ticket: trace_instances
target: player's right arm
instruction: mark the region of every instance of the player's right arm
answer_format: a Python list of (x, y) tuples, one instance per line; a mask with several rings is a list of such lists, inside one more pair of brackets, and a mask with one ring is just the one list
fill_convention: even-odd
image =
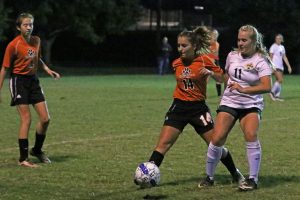
[(271, 59), (271, 62), (273, 60), (274, 52), (274, 46), (273, 44), (270, 48), (269, 53), (269, 55)]
[(13, 59), (14, 53), (14, 48), (12, 44), (10, 43), (6, 48), (3, 60), (2, 67), (0, 73), (0, 103), (1, 101), (1, 92), (3, 85), (4, 81), (7, 71), (12, 64), (13, 60), (12, 57)]
[(4, 80), (7, 72), (7, 68), (3, 67), (2, 66), (0, 73), (0, 102), (2, 101), (1, 92), (1, 88), (2, 90)]

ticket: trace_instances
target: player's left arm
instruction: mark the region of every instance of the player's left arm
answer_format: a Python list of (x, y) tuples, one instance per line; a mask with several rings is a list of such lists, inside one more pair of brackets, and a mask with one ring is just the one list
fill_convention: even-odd
[(50, 69), (44, 62), (41, 58), (39, 60), (40, 64), (46, 73), (50, 75), (52, 77), (57, 80), (58, 79), (60, 78), (60, 74)]
[(234, 90), (236, 90), (241, 93), (250, 94), (260, 94), (267, 93), (271, 91), (272, 82), (271, 77), (270, 75), (265, 75), (267, 76), (263, 76), (260, 78), (260, 82), (256, 85), (251, 86), (247, 87), (243, 87), (238, 84), (239, 83), (233, 82), (229, 83), (228, 87), (229, 87), (231, 91)]
[(2, 100), (1, 93), (1, 88), (2, 90), (4, 80), (7, 73), (7, 68), (3, 67), (2, 66), (0, 73), (0, 104)]
[(283, 59), (288, 68), (289, 75), (290, 74), (292, 73), (292, 69), (290, 65), (289, 61), (286, 55), (287, 54), (284, 54)]

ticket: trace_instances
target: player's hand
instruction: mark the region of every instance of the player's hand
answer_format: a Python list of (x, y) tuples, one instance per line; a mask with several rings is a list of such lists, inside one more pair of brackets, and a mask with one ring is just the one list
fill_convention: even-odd
[(52, 71), (52, 75), (51, 76), (56, 80), (60, 79), (60, 74), (56, 72)]
[(54, 71), (49, 69), (49, 71), (47, 71), (50, 76), (56, 80), (60, 79), (60, 74)]
[(243, 89), (245, 89), (239, 85), (239, 84), (235, 82), (232, 82), (228, 84), (228, 89), (229, 87), (230, 91), (236, 90), (241, 93), (243, 93)]
[(214, 72), (209, 70), (205, 68), (202, 68), (198, 71), (200, 71), (200, 74), (202, 74), (206, 76), (213, 76), (214, 74)]
[(288, 69), (288, 73), (291, 74), (292, 72), (292, 68), (290, 66)]

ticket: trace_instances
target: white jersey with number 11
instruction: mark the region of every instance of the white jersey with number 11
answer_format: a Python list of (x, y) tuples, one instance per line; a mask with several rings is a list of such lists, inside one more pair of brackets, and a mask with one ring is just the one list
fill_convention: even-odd
[[(257, 85), (260, 81), (259, 79), (264, 76), (270, 76), (272, 73), (272, 69), (267, 60), (259, 54), (257, 53), (250, 57), (245, 58), (241, 56), (240, 52), (234, 51), (229, 53), (227, 57), (225, 69), (229, 77), (227, 84), (228, 86), (231, 82), (235, 82), (239, 84), (243, 87), (247, 87)], [(243, 109), (255, 107), (263, 110), (263, 94), (247, 94), (241, 93), (236, 90), (230, 91), (228, 87), (224, 91), (220, 105), (225, 105), (234, 108)]]

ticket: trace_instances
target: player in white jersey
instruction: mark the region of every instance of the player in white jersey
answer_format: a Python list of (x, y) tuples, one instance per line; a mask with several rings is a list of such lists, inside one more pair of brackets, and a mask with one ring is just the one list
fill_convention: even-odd
[(284, 99), (280, 98), (281, 90), (281, 85), (283, 81), (283, 77), (284, 67), (283, 61), (284, 61), (288, 69), (289, 74), (291, 74), (292, 70), (288, 58), (287, 58), (285, 49), (283, 45), (282, 44), (283, 40), (283, 36), (281, 34), (277, 34), (275, 37), (275, 41), (270, 48), (270, 51), (269, 49), (270, 56), (276, 68), (275, 72), (274, 73), (276, 79), (274, 84), (271, 90), (270, 96), (272, 99), (273, 100), (284, 101), (282, 100)]
[[(235, 84), (239, 84), (242, 88), (249, 87), (260, 83), (260, 78), (264, 76), (268, 76), (272, 73), (272, 69), (269, 64), (264, 57), (257, 53), (250, 57), (243, 57), (239, 51), (234, 51), (229, 53), (226, 62), (225, 70), (227, 71), (228, 78), (227, 85)], [(239, 109), (246, 109), (255, 107), (261, 110), (263, 109), (263, 95), (260, 93), (242, 93), (229, 87), (226, 87), (220, 103), (220, 105), (223, 105)]]
[(207, 177), (200, 182), (198, 187), (212, 186), (214, 182), (214, 176), (216, 167), (222, 155), (222, 149), (228, 135), (237, 120), (239, 120), (241, 129), (243, 131), (246, 142), (247, 155), (249, 166), (249, 176), (246, 180), (239, 183), (239, 189), (243, 191), (253, 190), (257, 188), (258, 179), (261, 157), (261, 146), (258, 137), (258, 132), (260, 120), (260, 115), (263, 108), (263, 98), (262, 94), (270, 92), (271, 88), (271, 84), (272, 66), (268, 58), (268, 54), (262, 42), (262, 35), (258, 32), (256, 28), (250, 25), (246, 25), (239, 28), (238, 39), (238, 50), (230, 53), (227, 58), (225, 69), (226, 70), (227, 86), (222, 97), (216, 118), (213, 136), (208, 148), (206, 169)]

